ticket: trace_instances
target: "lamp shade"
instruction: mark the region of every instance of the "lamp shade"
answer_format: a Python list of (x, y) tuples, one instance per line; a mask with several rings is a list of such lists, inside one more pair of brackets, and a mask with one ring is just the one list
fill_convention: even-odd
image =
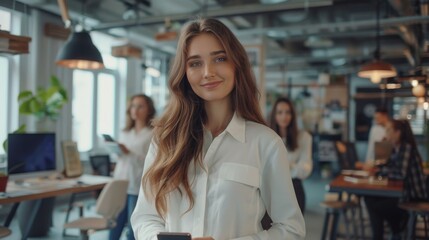
[(374, 60), (373, 62), (363, 65), (360, 69), (358, 73), (358, 76), (362, 78), (369, 78), (374, 83), (379, 83), (383, 77), (384, 78), (395, 77), (397, 74), (396, 70), (393, 65), (387, 63), (380, 60)]
[(73, 32), (69, 37), (62, 49), (59, 52), (57, 56), (56, 64), (60, 66), (68, 68), (87, 69), (100, 69), (104, 68), (103, 60), (101, 54), (93, 43), (89, 34), (86, 30), (81, 32)]
[(424, 85), (420, 84), (412, 88), (412, 92), (414, 96), (419, 97), (424, 97), (426, 93), (426, 89), (425, 89)]

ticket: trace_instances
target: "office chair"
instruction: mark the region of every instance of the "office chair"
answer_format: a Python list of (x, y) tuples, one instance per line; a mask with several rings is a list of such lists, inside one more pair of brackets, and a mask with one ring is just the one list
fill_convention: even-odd
[[(337, 234), (339, 219), (342, 215), (346, 229), (346, 239), (350, 239), (352, 235), (356, 239), (358, 235), (357, 223), (360, 223), (360, 235), (364, 236), (363, 219), (362, 209), (360, 205), (360, 197), (354, 198), (348, 194), (346, 201), (341, 200), (342, 196), (337, 196), (338, 200), (327, 200), (320, 203), (321, 206), (325, 208), (325, 219), (321, 239), (324, 240), (328, 234), (329, 224), (330, 226), (330, 239), (335, 239)], [(339, 141), (335, 141), (335, 148), (337, 155), (340, 170), (351, 170), (355, 169), (355, 164), (358, 160), (357, 153), (353, 142)], [(359, 222), (355, 222), (355, 212), (358, 211)], [(352, 225), (353, 234), (350, 236), (350, 225)], [(351, 218), (347, 217), (347, 212), (351, 212)]]
[[(108, 155), (93, 155), (91, 156), (90, 157), (90, 164), (94, 175), (109, 176), (111, 175), (111, 167), (110, 156)], [(84, 203), (80, 202), (75, 202), (76, 194), (72, 194), (69, 200), (65, 221), (66, 224), (69, 220), (71, 210), (75, 207), (79, 209), (79, 217), (83, 218), (83, 212), (85, 205)], [(99, 195), (101, 191), (102, 190), (99, 190), (95, 192), (95, 195), (97, 199)], [(66, 229), (64, 227), (63, 232), (63, 236), (68, 236), (66, 232)]]
[(92, 155), (94, 156), (90, 156), (90, 162), (93, 172), (94, 175), (109, 176), (111, 175), (111, 165), (110, 156), (108, 155)]
[(116, 226), (116, 219), (119, 214), (125, 206), (127, 193), (128, 181), (126, 180), (118, 180), (114, 179), (105, 186), (102, 190), (96, 204), (96, 213), (102, 216), (87, 217), (83, 217), (73, 221), (64, 224), (64, 229), (79, 229), (83, 240), (89, 240), (89, 234), (95, 231), (110, 229)]
[(340, 141), (336, 141), (335, 144), (335, 148), (339, 162), (338, 162), (341, 169), (342, 170), (351, 170), (355, 169), (355, 165), (358, 160), (357, 154), (355, 146), (353, 142)]

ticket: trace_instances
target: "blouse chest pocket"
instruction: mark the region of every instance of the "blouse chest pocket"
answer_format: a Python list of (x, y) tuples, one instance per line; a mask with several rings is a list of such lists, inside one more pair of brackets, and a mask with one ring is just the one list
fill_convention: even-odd
[(219, 177), (224, 180), (231, 181), (243, 184), (257, 188), (261, 187), (260, 186), (260, 180), (259, 169), (255, 167), (248, 165), (238, 163), (234, 163), (228, 162), (222, 164), (220, 170)]

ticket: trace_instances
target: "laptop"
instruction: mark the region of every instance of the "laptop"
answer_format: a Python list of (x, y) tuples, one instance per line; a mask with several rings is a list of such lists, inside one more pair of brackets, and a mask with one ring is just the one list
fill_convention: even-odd
[(391, 143), (387, 141), (378, 141), (380, 142), (375, 142), (374, 149), (374, 153), (375, 161), (378, 162), (383, 162), (385, 163), (389, 158), (392, 152), (393, 147), (392, 143)]

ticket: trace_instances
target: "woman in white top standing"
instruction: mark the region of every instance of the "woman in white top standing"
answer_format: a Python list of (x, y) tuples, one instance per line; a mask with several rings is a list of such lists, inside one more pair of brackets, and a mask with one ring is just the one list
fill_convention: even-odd
[[(118, 156), (113, 177), (116, 179), (125, 179), (129, 180), (127, 202), (125, 207), (118, 217), (116, 227), (110, 231), (109, 240), (118, 240), (120, 237), (123, 229), (127, 223), (129, 223), (129, 219), (135, 207), (139, 192), (145, 159), (153, 135), (152, 131), (151, 122), (155, 115), (155, 110), (153, 102), (151, 98), (143, 94), (139, 94), (131, 97), (131, 98), (128, 104), (126, 115), (126, 126), (121, 132), (119, 139), (119, 145), (122, 151), (122, 155)], [(128, 240), (134, 240), (134, 235), (131, 226), (132, 225), (128, 224), (129, 227), (127, 237)]]
[[(190, 232), (195, 239), (203, 240), (252, 239), (303, 239), (305, 235), (305, 224), (294, 194), (288, 165), (286, 161), (286, 150), (279, 136), (265, 125), (258, 103), (258, 92), (255, 79), (245, 49), (229, 29), (220, 21), (213, 19), (200, 19), (188, 23), (182, 30), (169, 79), (171, 98), (165, 113), (155, 124), (154, 139), (147, 155), (142, 186), (136, 207), (131, 218), (135, 236), (140, 240), (155, 240), (158, 232)], [(260, 221), (267, 210), (274, 222), (273, 227), (267, 231), (263, 231)]]
[(273, 106), (271, 114), (271, 120), (270, 124), (272, 129), (281, 137), (288, 151), (286, 160), (289, 162), (293, 184), (297, 199), (303, 215), (305, 211), (305, 194), (302, 182), (305, 179), (311, 174), (313, 166), (312, 157), (312, 137), (306, 130), (298, 130), (296, 119), (296, 113), (292, 103), (287, 97), (282, 97), (277, 99)]

